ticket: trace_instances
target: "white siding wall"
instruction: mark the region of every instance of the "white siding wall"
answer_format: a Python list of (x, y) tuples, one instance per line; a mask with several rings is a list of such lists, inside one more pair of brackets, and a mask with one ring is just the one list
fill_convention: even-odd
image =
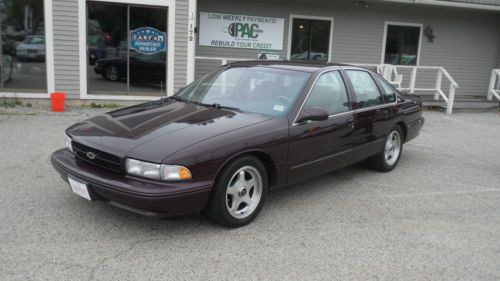
[(176, 13), (175, 48), (175, 56), (174, 87), (175, 91), (182, 87), (186, 85), (187, 65), (187, 46), (188, 24), (188, 11), (189, 5), (188, 0), (176, 0)]
[[(198, 12), (222, 12), (280, 17), (285, 18), (285, 31), (283, 57), (286, 58), (288, 30), (288, 19), (290, 14), (296, 14), (334, 17), (333, 61), (353, 63), (381, 63), (384, 26), (385, 21), (393, 21), (417, 23), (431, 26), (436, 37), (433, 44), (429, 42), (423, 37), (420, 58), (420, 66), (444, 66), (460, 85), (457, 95), (484, 95), (488, 86), (490, 71), (498, 64), (500, 44), (500, 13), (496, 13), (477, 10), (384, 2), (368, 2), (369, 8), (355, 7), (352, 1), (289, 1), (283, 0), (261, 1), (221, 0), (214, 1), (198, 0)], [(197, 46), (197, 56), (208, 56), (249, 58), (254, 59), (257, 55), (257, 50), (243, 50)], [(419, 81), (417, 87), (430, 86), (434, 85), (434, 73), (418, 73)], [(197, 61), (196, 72), (197, 77), (214, 67), (215, 63)]]
[(54, 62), (55, 90), (65, 92), (69, 98), (78, 98), (80, 89), (79, 84), (79, 51), (78, 4), (78, 0), (53, 0), (53, 19), (54, 41)]

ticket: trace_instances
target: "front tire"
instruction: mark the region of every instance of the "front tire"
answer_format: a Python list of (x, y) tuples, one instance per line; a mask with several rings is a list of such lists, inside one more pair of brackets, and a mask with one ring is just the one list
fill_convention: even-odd
[(121, 76), (121, 74), (118, 68), (118, 67), (111, 65), (112, 66), (108, 66), (105, 70), (104, 77), (110, 81), (115, 82), (120, 80)]
[(403, 148), (403, 136), (401, 128), (398, 126), (396, 126), (391, 129), (390, 133), (386, 137), (383, 151), (368, 160), (368, 163), (371, 168), (384, 172), (390, 171), (394, 169), (399, 161)]
[(206, 214), (209, 219), (218, 224), (228, 227), (241, 227), (251, 222), (258, 214), (261, 210), (267, 196), (268, 186), (268, 177), (265, 167), (258, 158), (251, 156), (245, 156), (232, 161), (221, 171), (215, 182), (211, 198), (208, 206), (206, 210)]

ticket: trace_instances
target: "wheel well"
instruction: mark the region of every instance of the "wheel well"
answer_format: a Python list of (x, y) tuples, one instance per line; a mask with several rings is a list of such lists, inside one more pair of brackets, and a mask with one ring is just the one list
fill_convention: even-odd
[[(274, 162), (269, 155), (263, 152), (257, 151), (249, 151), (251, 152), (246, 152), (235, 156), (231, 159), (225, 163), (223, 167), (227, 166), (227, 164), (238, 158), (246, 156), (253, 156), (259, 159), (264, 165), (265, 166), (269, 182), (269, 187), (270, 189), (275, 186), (276, 186), (277, 182), (277, 169)], [(221, 168), (218, 173), (224, 169), (222, 168)]]
[(401, 129), (403, 134), (403, 138), (404, 142), (406, 140), (407, 132), (407, 127), (405, 123), (401, 121), (399, 122), (397, 122), (396, 125), (398, 125)]

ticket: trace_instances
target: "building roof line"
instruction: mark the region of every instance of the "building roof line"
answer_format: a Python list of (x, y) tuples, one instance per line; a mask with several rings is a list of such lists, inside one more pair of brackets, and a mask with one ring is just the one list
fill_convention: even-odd
[(485, 10), (496, 11), (500, 11), (500, 5), (494, 5), (474, 3), (470, 3), (454, 1), (440, 0), (384, 0), (390, 2), (396, 2), (410, 4), (415, 4), (430, 5), (463, 8), (476, 9)]

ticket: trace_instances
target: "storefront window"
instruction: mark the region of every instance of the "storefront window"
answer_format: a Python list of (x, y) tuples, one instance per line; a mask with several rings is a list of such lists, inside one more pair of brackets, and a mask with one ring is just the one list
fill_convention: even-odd
[(408, 26), (388, 25), (387, 29), (385, 51), (385, 57), (384, 62), (388, 64), (401, 65), (417, 65), (418, 55), (420, 40), (420, 36), (421, 28), (417, 26)]
[(0, 2), (0, 28), (1, 32), (0, 43), (1, 48), (0, 57), (0, 91), (7, 92), (47, 92), (46, 69), (46, 48), (44, 24), (44, 4), (43, 0), (4, 0)]
[(292, 33), (291, 56), (290, 56), (292, 60), (305, 60), (324, 61), (328, 61), (329, 55), (329, 49), (331, 21), (325, 20), (295, 19), (293, 19)]
[(166, 90), (167, 62), (167, 7), (149, 7), (89, 1), (87, 5), (88, 9), (87, 32), (88, 58), (88, 89), (90, 94), (121, 95), (127, 94), (141, 96), (158, 96), (165, 95)]

